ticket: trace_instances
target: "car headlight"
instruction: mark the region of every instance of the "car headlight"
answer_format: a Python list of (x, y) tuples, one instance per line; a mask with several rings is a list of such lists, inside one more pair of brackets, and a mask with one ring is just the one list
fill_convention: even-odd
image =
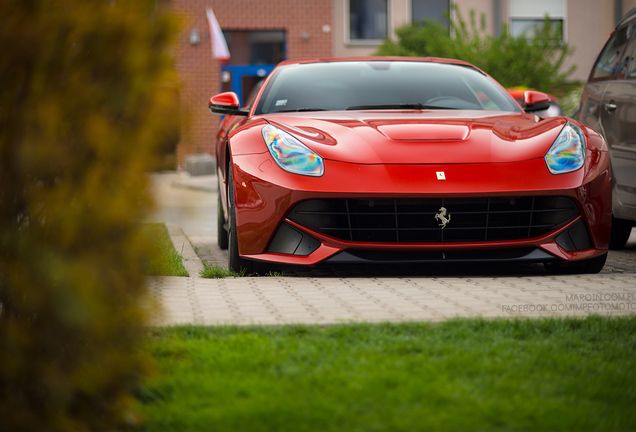
[(566, 124), (553, 144), (544, 157), (546, 163), (549, 170), (552, 174), (562, 174), (572, 172), (578, 170), (584, 165), (585, 159), (585, 151), (586, 149), (584, 136), (580, 128), (570, 123)]
[(276, 162), (282, 169), (291, 173), (310, 176), (322, 176), (324, 172), (324, 163), (323, 158), (310, 149), (290, 134), (272, 125), (266, 125), (262, 130), (262, 135), (269, 151)]

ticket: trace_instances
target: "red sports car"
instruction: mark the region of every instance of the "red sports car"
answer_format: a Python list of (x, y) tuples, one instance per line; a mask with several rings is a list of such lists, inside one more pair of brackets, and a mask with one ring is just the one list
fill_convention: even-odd
[(218, 243), (228, 250), (230, 270), (256, 272), (283, 264), (308, 266), (335, 263), (544, 262), (548, 272), (600, 272), (606, 260), (611, 221), (611, 175), (607, 147), (602, 137), (585, 125), (565, 117), (541, 118), (532, 112), (548, 108), (549, 96), (535, 91), (525, 92), (524, 110), (487, 74), (466, 62), (431, 58), (392, 58), (373, 57), (282, 62), (265, 81), (251, 105), (241, 109), (236, 94), (224, 93), (210, 98), (209, 110), (224, 115), (216, 141), (219, 193)]

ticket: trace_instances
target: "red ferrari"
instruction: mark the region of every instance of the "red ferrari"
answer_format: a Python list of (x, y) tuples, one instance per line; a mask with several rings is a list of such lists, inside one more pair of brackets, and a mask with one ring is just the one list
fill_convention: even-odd
[(209, 110), (224, 115), (216, 141), (219, 193), (218, 246), (228, 249), (229, 269), (236, 271), (260, 272), (284, 264), (307, 266), (342, 263), (543, 262), (549, 272), (600, 272), (606, 260), (611, 222), (611, 175), (607, 147), (602, 137), (585, 125), (564, 117), (543, 118), (533, 113), (549, 107), (548, 95), (533, 91), (524, 92), (524, 111), (499, 84), (478, 68), (461, 61), (430, 58), (367, 58), (285, 61), (272, 72), (248, 107), (241, 108), (236, 93), (223, 93), (210, 98)]

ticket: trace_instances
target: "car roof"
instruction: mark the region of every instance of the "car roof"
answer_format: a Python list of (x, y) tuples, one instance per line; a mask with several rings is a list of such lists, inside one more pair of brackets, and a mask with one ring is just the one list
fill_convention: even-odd
[(413, 57), (379, 56), (368, 56), (364, 57), (339, 57), (317, 58), (312, 58), (293, 60), (286, 60), (279, 63), (279, 65), (297, 64), (318, 63), (342, 62), (353, 61), (402, 61), (419, 62), (440, 63), (451, 64), (470, 67), (478, 70), (480, 69), (467, 62), (459, 60), (433, 57)]

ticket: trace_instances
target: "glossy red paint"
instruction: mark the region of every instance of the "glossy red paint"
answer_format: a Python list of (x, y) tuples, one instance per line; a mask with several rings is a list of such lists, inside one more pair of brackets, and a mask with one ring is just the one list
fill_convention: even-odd
[(240, 102), (237, 95), (231, 92), (225, 92), (227, 93), (222, 93), (214, 96), (210, 98), (209, 105), (214, 105), (233, 108), (239, 108)]
[[(315, 265), (347, 249), (386, 251), (440, 251), (461, 250), (472, 251), (532, 247), (546, 251), (556, 259), (578, 260), (600, 256), (607, 252), (611, 220), (611, 174), (606, 144), (600, 135), (584, 125), (563, 117), (543, 118), (531, 113), (481, 110), (445, 110), (423, 109), (334, 111), (319, 111), (254, 115), (254, 107), (248, 107), (249, 115), (225, 116), (217, 137), (216, 152), (220, 187), (226, 220), (228, 198), (236, 203), (236, 237), (241, 257), (271, 263)], [(581, 214), (552, 232), (528, 240), (442, 243), (379, 243), (342, 241), (300, 225), (287, 217), (290, 210), (301, 201), (319, 198), (411, 198), (502, 197), (507, 196), (559, 196), (572, 198)], [(273, 125), (293, 136), (324, 159), (324, 176), (314, 177), (293, 174), (282, 170), (274, 161), (263, 140), (262, 129), (267, 124)], [(586, 139), (585, 165), (577, 171), (556, 175), (548, 172), (544, 156), (568, 122), (580, 127)], [(306, 256), (267, 252), (270, 242), (283, 222), (321, 243), (314, 252)], [(555, 240), (581, 220), (586, 224), (592, 247), (574, 251), (565, 251)], [(237, 106), (229, 95), (211, 98), (211, 104)], [(543, 94), (526, 92), (528, 104), (543, 101)], [(409, 59), (405, 61), (431, 61), (446, 64), (467, 64), (450, 60), (428, 59)], [(233, 173), (234, 191), (228, 191), (226, 185), (228, 169)], [(304, 60), (296, 64), (312, 63), (316, 60)], [(327, 62), (344, 61), (336, 58)]]
[(524, 92), (524, 105), (530, 106), (542, 103), (546, 103), (550, 101), (550, 99), (548, 95), (544, 93), (536, 91), (529, 90)]
[[(527, 89), (515, 88), (513, 89), (507, 89), (507, 91), (521, 107), (528, 105), (532, 105), (545, 102), (545, 97), (548, 97), (551, 106), (548, 109), (537, 112), (539, 115), (548, 117), (565, 115), (559, 103), (559, 101), (555, 96)], [(532, 92), (527, 95), (525, 94), (528, 92)]]

